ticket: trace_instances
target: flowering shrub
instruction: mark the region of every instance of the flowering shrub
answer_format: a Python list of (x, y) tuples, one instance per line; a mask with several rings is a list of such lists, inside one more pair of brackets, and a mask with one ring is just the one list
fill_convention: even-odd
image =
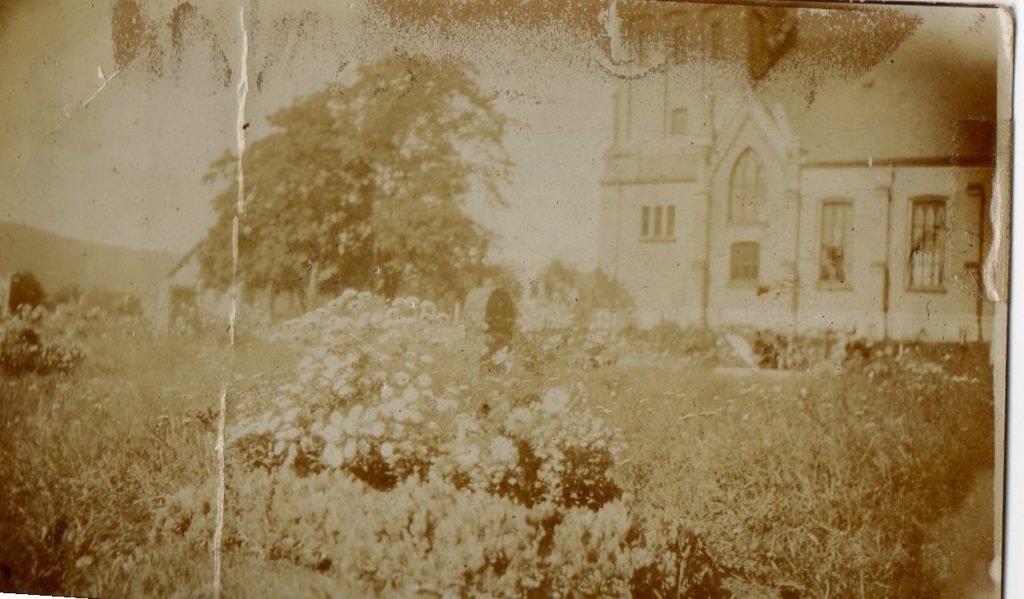
[[(622, 448), (618, 433), (589, 412), (583, 386), (552, 385), (525, 372), (507, 351), (494, 355), (483, 376), (473, 363), (467, 366), (450, 330), (429, 303), (406, 297), (390, 302), (370, 295), (348, 292), (320, 310), (282, 325), (277, 336), (309, 347), (294, 381), (273, 388), (261, 383), (242, 397), (240, 419), (228, 430), (230, 465), (224, 547), (335, 573), (381, 592), (509, 596), (599, 596), (682, 592), (690, 588), (718, 588), (706, 555), (683, 554), (677, 533), (663, 522), (643, 519), (609, 474)], [(186, 488), (167, 499), (158, 512), (156, 537), (182, 538), (194, 547), (207, 547), (213, 524), (213, 478), (202, 486)]]
[(502, 377), (477, 380), (473, 389), (461, 383), (465, 361), (433, 304), (406, 297), (389, 302), (370, 294), (349, 291), (317, 311), (283, 324), (277, 336), (311, 348), (299, 364), (298, 379), (274, 390), (258, 389), (244, 398), (242, 419), (229, 431), (230, 442), (249, 466), (273, 470), (287, 466), (301, 475), (341, 469), (375, 488), (386, 490), (413, 474), (422, 477), (431, 471), (460, 488), (484, 491), (513, 499), (528, 506), (543, 501), (598, 508), (619, 493), (608, 472), (620, 445), (615, 433), (581, 406), (585, 399), (560, 387), (514, 396), (532, 383), (517, 372), (508, 353), (495, 354), (492, 365)]
[(67, 340), (61, 343), (43, 341), (42, 329), (48, 340), (56, 336), (49, 331), (44, 329), (47, 316), (45, 311), (41, 306), (31, 310), (24, 310), (16, 317), (0, 321), (0, 370), (9, 375), (19, 375), (32, 372), (42, 374), (71, 371), (79, 364), (83, 356), (82, 350), (76, 345)]

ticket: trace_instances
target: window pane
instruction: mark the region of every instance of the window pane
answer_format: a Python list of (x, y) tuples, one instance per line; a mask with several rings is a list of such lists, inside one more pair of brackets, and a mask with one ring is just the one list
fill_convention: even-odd
[(731, 250), (730, 279), (734, 281), (756, 281), (759, 277), (759, 247), (756, 243), (748, 242), (741, 242), (732, 245)]
[(757, 183), (757, 171), (756, 165), (748, 153), (744, 162), (744, 166), (742, 174), (742, 192), (740, 200), (740, 219), (748, 222), (750, 214), (750, 206), (752, 202), (752, 196), (755, 192)]
[(841, 202), (831, 202), (823, 204), (822, 209), (820, 264), (820, 280), (826, 282), (845, 283), (846, 279), (847, 239), (847, 231), (851, 207), (849, 203)]
[(644, 206), (641, 210), (641, 237), (647, 237), (649, 234), (649, 214), (650, 210), (648, 206)]
[(679, 108), (672, 111), (671, 120), (671, 135), (683, 135), (687, 133), (688, 121), (688, 114), (686, 108)]
[(911, 242), (909, 262), (910, 287), (920, 289), (942, 289), (944, 274), (944, 242), (943, 237), (945, 226), (945, 200), (914, 200), (911, 212)]
[(666, 236), (671, 238), (675, 236), (675, 218), (676, 214), (674, 206), (668, 206), (666, 209)]
[(729, 217), (730, 222), (737, 223), (753, 222), (757, 215), (757, 206), (764, 193), (763, 189), (762, 170), (760, 162), (752, 150), (748, 149), (740, 156), (735, 165), (730, 180), (730, 194)]
[(662, 222), (662, 207), (657, 205), (654, 209), (654, 217), (653, 236), (661, 236)]

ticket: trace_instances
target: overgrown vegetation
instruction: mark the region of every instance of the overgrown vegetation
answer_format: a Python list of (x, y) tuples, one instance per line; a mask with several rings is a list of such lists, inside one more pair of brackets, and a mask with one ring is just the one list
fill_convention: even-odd
[(515, 352), (500, 352), (484, 375), (462, 353), (458, 338), (430, 302), (351, 294), (280, 329), (281, 340), (243, 334), (232, 353), (214, 337), (151, 337), (133, 324), (61, 323), (89, 353), (74, 372), (4, 379), (0, 444), (0, 586), (7, 590), (100, 596), (197, 595), (208, 593), (215, 485), (213, 451), (217, 398), (222, 381), (231, 381), (224, 556), (225, 589), (232, 595), (258, 595), (300, 588), (312, 594), (491, 594), (497, 596), (886, 596), (957, 595), (964, 571), (990, 547), (991, 378), (983, 348), (957, 345), (884, 348), (812, 374), (754, 374), (745, 379), (714, 370), (716, 340), (672, 329), (617, 334), (541, 333), (516, 339)]

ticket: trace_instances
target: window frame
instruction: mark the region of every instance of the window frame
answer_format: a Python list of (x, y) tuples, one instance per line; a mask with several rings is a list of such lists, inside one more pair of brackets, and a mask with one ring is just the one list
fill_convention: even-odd
[[(910, 198), (907, 226), (908, 234), (906, 266), (906, 291), (916, 293), (947, 293), (946, 250), (946, 244), (948, 229), (949, 197), (941, 195), (921, 195)], [(926, 284), (915, 282), (914, 272), (915, 248), (915, 218), (918, 213), (918, 207), (928, 207), (941, 209), (941, 223), (932, 225), (933, 232), (932, 249), (937, 260), (930, 268), (938, 268), (937, 283), (933, 284)], [(923, 270), (929, 265), (922, 265)], [(922, 223), (922, 229), (926, 226)]]
[[(685, 107), (678, 107), (671, 109), (669, 117), (669, 135), (673, 137), (689, 136), (689, 109)], [(677, 114), (682, 114), (683, 125), (682, 130), (677, 130), (677, 122), (676, 118)]]
[[(739, 154), (730, 171), (728, 183), (727, 222), (729, 226), (747, 226), (760, 224), (759, 214), (761, 205), (764, 201), (767, 194), (767, 187), (764, 164), (757, 152), (752, 147), (748, 147)], [(736, 199), (738, 175), (743, 177), (742, 184), (745, 191), (749, 191), (751, 184), (755, 192), (753, 200), (749, 202), (749, 210), (736, 210), (736, 208), (742, 206), (743, 202)], [(747, 181), (749, 168), (753, 167), (753, 181)], [(741, 167), (745, 172), (740, 172)]]
[[(737, 241), (730, 244), (729, 249), (729, 286), (746, 287), (755, 287), (760, 285), (760, 243), (753, 241)], [(737, 250), (742, 247), (752, 248), (754, 260), (749, 261), (743, 264), (738, 263), (737, 258), (739, 254)], [(749, 268), (752, 262), (753, 266), (753, 277), (738, 277), (739, 267)]]
[[(828, 290), (846, 290), (852, 288), (851, 273), (850, 230), (854, 209), (852, 200), (848, 198), (828, 198), (821, 201), (819, 211), (818, 275), (817, 280), (818, 288)], [(825, 278), (826, 238), (828, 232), (826, 228), (826, 216), (831, 209), (839, 209), (839, 213), (843, 215), (843, 222), (840, 228), (833, 231), (839, 231), (841, 235), (842, 265), (842, 277), (838, 279)]]
[(677, 211), (676, 205), (671, 203), (652, 204), (640, 205), (641, 211), (640, 219), (641, 221), (639, 241), (644, 242), (676, 242)]

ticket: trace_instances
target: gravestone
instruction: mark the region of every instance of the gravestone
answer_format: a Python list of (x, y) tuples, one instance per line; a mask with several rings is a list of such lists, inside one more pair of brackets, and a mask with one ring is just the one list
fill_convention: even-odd
[(516, 306), (509, 293), (501, 287), (488, 286), (474, 289), (467, 295), (463, 315), (467, 344), (473, 352), (479, 355), (481, 361), (488, 359), (503, 348), (510, 348), (515, 331), (516, 317)]
[(10, 310), (11, 277), (7, 276), (0, 276), (0, 317), (5, 317), (9, 314)]

